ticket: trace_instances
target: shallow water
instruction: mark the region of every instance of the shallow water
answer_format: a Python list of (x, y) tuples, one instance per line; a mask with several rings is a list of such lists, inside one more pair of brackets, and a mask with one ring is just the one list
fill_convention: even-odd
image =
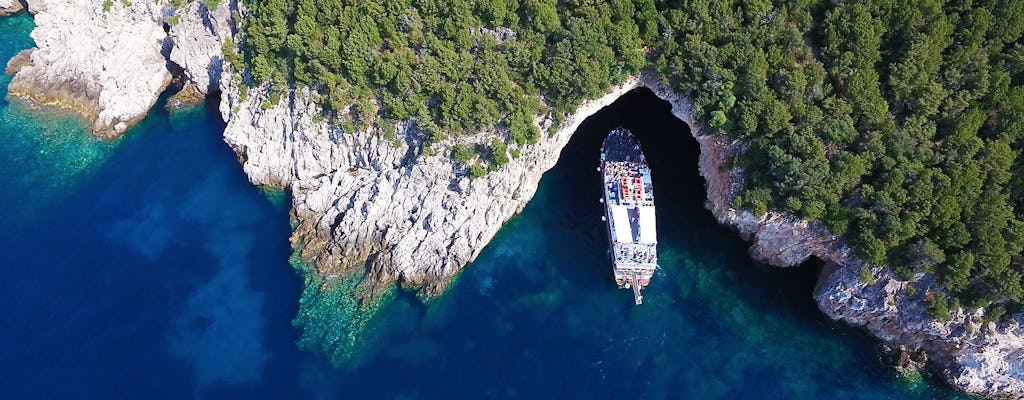
[[(298, 351), (299, 330), (293, 326), (302, 279), (289, 266), (287, 206), (248, 183), (235, 158), (219, 138), (224, 126), (212, 104), (169, 116), (160, 106), (122, 140), (110, 144), (90, 138), (79, 120), (59, 113), (28, 113), (25, 105), (0, 100), (0, 274), (0, 398), (186, 398), (190, 397), (411, 398), (459, 397), (873, 399), (948, 398), (953, 393), (930, 382), (900, 378), (878, 363), (875, 342), (859, 332), (827, 320), (809, 297), (816, 277), (814, 265), (784, 271), (753, 263), (733, 231), (718, 226), (703, 206), (703, 182), (696, 172), (696, 144), (663, 104), (642, 90), (630, 94), (583, 125), (524, 212), (509, 222), (444, 296), (422, 305), (412, 294), (399, 293), (369, 325), (357, 366), (335, 370), (321, 355)], [(644, 306), (633, 306), (630, 292), (613, 287), (602, 222), (596, 164), (601, 135), (620, 123), (636, 132), (654, 170), (662, 267), (646, 292)], [(0, 61), (31, 45), (29, 16), (0, 17)]]

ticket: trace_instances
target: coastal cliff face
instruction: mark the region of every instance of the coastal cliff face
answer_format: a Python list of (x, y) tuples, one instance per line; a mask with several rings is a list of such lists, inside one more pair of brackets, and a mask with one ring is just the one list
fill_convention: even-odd
[(171, 48), (169, 60), (183, 69), (184, 78), (187, 80), (186, 85), (203, 95), (211, 94), (219, 91), (223, 60), (221, 52), (222, 43), (233, 34), (230, 19), (230, 4), (227, 0), (218, 2), (216, 9), (210, 9), (205, 1), (195, 1), (184, 6), (175, 13), (179, 19), (169, 30)]
[[(831, 317), (862, 328), (885, 342), (925, 351), (950, 384), (967, 392), (994, 397), (1021, 398), (1024, 394), (1024, 335), (1019, 322), (982, 323), (982, 315), (957, 314), (951, 322), (941, 324), (928, 316), (923, 299), (939, 288), (927, 277), (918, 277), (914, 296), (887, 268), (871, 268), (871, 280), (860, 273), (865, 266), (843, 240), (830, 234), (824, 226), (774, 212), (759, 217), (731, 206), (731, 201), (743, 186), (744, 173), (740, 168), (727, 167), (732, 156), (743, 151), (742, 144), (721, 136), (704, 134), (701, 124), (693, 120), (692, 100), (666, 87), (656, 76), (645, 74), (614, 87), (606, 96), (585, 103), (553, 134), (523, 149), (520, 157), (483, 178), (470, 180), (445, 156), (419, 155), (421, 147), (414, 129), (404, 126), (394, 133), (373, 131), (345, 132), (313, 119), (321, 110), (295, 96), (265, 110), (258, 95), (243, 101), (234, 88), (225, 91), (220, 109), (228, 122), (224, 140), (234, 149), (251, 180), (256, 184), (287, 188), (293, 193), (294, 242), (303, 258), (312, 262), (320, 276), (329, 281), (365, 267), (365, 282), (379, 290), (397, 281), (428, 296), (440, 293), (464, 265), (472, 261), (505, 221), (520, 211), (532, 197), (543, 173), (557, 162), (560, 151), (583, 120), (631, 89), (645, 86), (673, 105), (673, 113), (688, 124), (701, 149), (700, 172), (707, 182), (707, 206), (721, 223), (732, 226), (751, 244), (750, 255), (763, 262), (782, 267), (799, 265), (813, 256), (829, 263), (814, 294), (820, 308)], [(486, 132), (467, 140), (485, 143), (495, 132)], [(546, 129), (551, 121), (541, 120), (538, 125)]]
[(124, 132), (128, 127), (142, 118), (171, 79), (162, 50), (166, 35), (162, 28), (162, 7), (146, 2), (140, 2), (127, 7), (117, 0), (105, 11), (102, 2), (89, 1), (29, 0), (28, 8), (35, 16), (36, 27), (31, 34), (37, 46), (31, 53), (30, 62), (20, 68), (9, 86), (9, 94), (26, 98), (42, 104), (56, 105), (76, 111), (93, 122), (92, 129), (99, 136), (110, 139)]
[[(243, 101), (234, 90), (225, 90), (220, 108), (228, 123), (224, 137), (243, 163), (252, 183), (289, 189), (293, 196), (293, 215), (296, 225), (293, 242), (301, 245), (301, 257), (314, 262), (320, 274), (330, 281), (350, 270), (366, 267), (368, 284), (380, 289), (396, 282), (419, 289), (424, 296), (440, 294), (462, 267), (474, 259), (507, 219), (518, 213), (533, 196), (543, 173), (555, 165), (560, 151), (581, 122), (639, 84), (635, 78), (613, 88), (607, 96), (585, 103), (550, 136), (522, 150), (520, 157), (483, 178), (469, 180), (444, 152), (439, 156), (423, 156), (421, 140), (411, 125), (399, 126), (396, 132), (365, 131), (346, 132), (314, 119), (322, 112), (296, 95), (265, 111), (261, 105), (265, 99), (255, 95)], [(466, 140), (484, 144), (495, 132), (486, 132)], [(551, 121), (538, 121), (545, 130)]]
[(672, 103), (674, 114), (689, 125), (700, 146), (699, 170), (706, 181), (707, 196), (706, 205), (720, 223), (734, 227), (750, 245), (749, 253), (756, 260), (779, 267), (794, 267), (813, 257), (826, 262), (813, 295), (819, 308), (831, 318), (861, 328), (885, 343), (924, 351), (949, 384), (968, 393), (990, 397), (1020, 399), (1024, 396), (1024, 316), (1018, 314), (1005, 323), (985, 322), (983, 312), (970, 313), (957, 312), (949, 322), (939, 322), (929, 316), (925, 306), (925, 296), (945, 295), (945, 290), (930, 276), (917, 275), (912, 282), (901, 280), (887, 268), (866, 265), (841, 238), (831, 234), (822, 224), (775, 212), (769, 212), (760, 217), (732, 207), (732, 201), (744, 186), (744, 173), (741, 168), (729, 166), (731, 157), (744, 150), (742, 144), (729, 138), (702, 134), (702, 124), (694, 122), (690, 98), (680, 96), (662, 85), (648, 85), (661, 98)]
[[(145, 116), (172, 79), (169, 61), (181, 66), (187, 82), (203, 95), (217, 91), (220, 69), (220, 44), (211, 42), (227, 35), (229, 14), (227, 2), (212, 12), (201, 2), (190, 3), (178, 11), (155, 1), (112, 1), (107, 3), (89, 0), (28, 0), (28, 9), (34, 16), (36, 27), (31, 34), (37, 47), (23, 52), (8, 65), (7, 72), (16, 74), (8, 89), (10, 95), (24, 98), (40, 104), (59, 106), (79, 113), (92, 123), (92, 130), (97, 136), (107, 139), (116, 138)], [(174, 14), (181, 18), (169, 35), (164, 31), (165, 20)], [(16, 0), (0, 0), (19, 4)]]
[[(198, 1), (173, 11), (150, 1), (127, 6), (116, 0), (106, 12), (99, 1), (29, 1), (29, 10), (36, 15), (36, 49), (19, 55), (8, 67), (16, 74), (10, 94), (77, 110), (95, 121), (94, 130), (104, 137), (114, 137), (143, 116), (170, 81), (169, 61), (182, 68), (184, 78), (198, 93), (212, 93), (223, 87), (221, 111), (228, 125), (224, 137), (254, 184), (288, 189), (292, 194), (293, 240), (302, 259), (311, 262), (317, 275), (327, 282), (358, 272), (369, 290), (359, 294), (371, 299), (396, 282), (429, 296), (441, 293), (464, 266), (473, 260), (498, 230), (531, 199), (544, 172), (554, 166), (561, 151), (581, 121), (636, 87), (646, 87), (673, 105), (673, 113), (688, 124), (701, 149), (700, 172), (707, 182), (707, 207), (722, 224), (733, 226), (751, 245), (750, 254), (758, 260), (781, 267), (797, 265), (813, 256), (828, 263), (813, 296), (828, 316), (862, 328), (883, 341), (925, 351), (949, 383), (965, 391), (993, 397), (1024, 398), (1024, 316), (999, 324), (983, 322), (983, 315), (958, 313), (946, 324), (929, 318), (923, 306), (925, 297), (942, 293), (929, 276), (916, 277), (914, 294), (887, 269), (865, 266), (845, 243), (821, 225), (774, 212), (759, 216), (731, 207), (732, 198), (743, 188), (743, 170), (729, 166), (732, 156), (744, 150), (741, 144), (723, 136), (704, 134), (701, 123), (693, 119), (692, 100), (665, 86), (658, 77), (645, 74), (614, 87), (603, 97), (585, 103), (540, 142), (521, 149), (521, 156), (483, 178), (471, 180), (446, 154), (451, 142), (438, 143), (439, 155), (422, 154), (422, 139), (412, 125), (405, 124), (387, 132), (375, 128), (347, 133), (318, 119), (321, 109), (294, 94), (265, 109), (266, 96), (254, 89), (244, 98), (231, 74), (220, 53), (221, 43), (232, 35), (229, 1), (212, 11)], [(483, 132), (472, 137), (456, 139), (462, 144), (486, 143), (499, 132)], [(168, 15), (180, 16), (167, 35), (162, 26)], [(553, 122), (547, 117), (536, 121), (545, 133)]]

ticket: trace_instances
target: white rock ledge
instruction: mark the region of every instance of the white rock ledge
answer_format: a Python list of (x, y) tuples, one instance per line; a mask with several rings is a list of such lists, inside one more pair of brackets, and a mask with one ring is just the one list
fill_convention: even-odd
[(31, 63), (20, 68), (9, 86), (9, 94), (27, 98), (38, 103), (56, 105), (76, 111), (93, 121), (92, 129), (99, 136), (106, 138), (116, 137), (143, 117), (169, 82), (171, 77), (165, 65), (167, 61), (161, 52), (166, 33), (162, 30), (161, 7), (142, 1), (126, 8), (117, 0), (107, 12), (99, 1), (28, 0), (29, 9), (35, 16), (36, 28), (31, 32), (37, 48), (31, 53)]
[[(382, 288), (397, 281), (428, 296), (441, 293), (465, 265), (473, 260), (506, 220), (518, 213), (533, 196), (543, 173), (555, 165), (562, 149), (582, 121), (635, 87), (647, 87), (672, 104), (673, 113), (688, 124), (701, 149), (699, 169), (707, 184), (707, 206), (721, 223), (735, 227), (750, 244), (753, 258), (778, 266), (795, 266), (813, 256), (829, 264), (813, 294), (821, 309), (831, 317), (862, 328), (885, 342), (924, 349), (951, 385), (969, 393), (1002, 398), (1024, 399), (1024, 316), (999, 324), (982, 324), (980, 315), (956, 314), (950, 323), (938, 323), (927, 316), (922, 301), (927, 292), (938, 289), (931, 277), (918, 277), (916, 297), (907, 295), (903, 283), (885, 268), (871, 268), (871, 283), (862, 281), (863, 264), (848, 247), (819, 224), (772, 212), (760, 217), (731, 207), (731, 200), (743, 186), (743, 170), (725, 168), (728, 159), (744, 148), (728, 138), (706, 135), (693, 119), (692, 100), (673, 91), (651, 74), (629, 79), (601, 98), (584, 103), (557, 131), (522, 149), (520, 157), (482, 179), (466, 179), (448, 157), (419, 155), (421, 146), (415, 132), (403, 125), (397, 130), (398, 144), (393, 144), (389, 133), (340, 131), (316, 120), (321, 110), (294, 96), (264, 111), (264, 97), (257, 93), (242, 101), (233, 79), (220, 79), (227, 68), (219, 54), (220, 43), (231, 36), (229, 8), (238, 3), (225, 2), (215, 11), (195, 2), (181, 10), (169, 10), (152, 1), (139, 1), (127, 8), (118, 0), (104, 13), (101, 0), (29, 0), (28, 9), (35, 14), (37, 28), (31, 33), (38, 46), (11, 67), (17, 73), (9, 88), (11, 94), (76, 110), (94, 121), (94, 132), (112, 138), (143, 117), (169, 82), (168, 58), (184, 69), (184, 78), (199, 91), (210, 94), (222, 87), (221, 112), (228, 124), (223, 138), (238, 156), (252, 183), (290, 189), (293, 196), (294, 241), (323, 277), (330, 279), (352, 269), (366, 268), (371, 285)], [(181, 15), (169, 38), (162, 27), (166, 15)], [(485, 143), (495, 132), (484, 132), (466, 140)], [(537, 121), (546, 133), (550, 120)], [(4, 6), (15, 0), (0, 0), (0, 11)]]
[[(447, 157), (417, 155), (419, 144), (413, 132), (399, 128), (400, 145), (393, 145), (378, 132), (342, 132), (314, 119), (321, 110), (296, 96), (264, 111), (262, 97), (253, 95), (243, 102), (234, 88), (225, 89), (220, 110), (228, 122), (224, 136), (253, 183), (290, 189), (293, 195), (294, 243), (301, 244), (301, 256), (315, 263), (320, 274), (329, 279), (354, 268), (367, 268), (370, 284), (382, 287), (398, 282), (427, 296), (441, 293), (463, 266), (473, 260), (506, 220), (521, 211), (534, 194), (543, 173), (555, 165), (561, 150), (582, 121), (629, 91), (644, 86), (672, 104), (673, 113), (688, 124), (701, 149), (699, 172), (707, 180), (707, 206), (721, 223), (735, 227), (751, 244), (752, 257), (777, 266), (795, 266), (814, 256), (833, 265), (813, 293), (821, 309), (832, 318), (863, 328), (883, 341), (925, 350), (951, 385), (968, 392), (992, 397), (1021, 398), (1024, 394), (1024, 335), (1018, 322), (982, 327), (967, 315), (957, 315), (951, 323), (939, 324), (926, 315), (921, 296), (909, 298), (901, 288), (905, 285), (884, 269), (874, 268), (874, 283), (861, 282), (862, 263), (841, 239), (830, 234), (823, 226), (774, 212), (759, 217), (731, 207), (731, 200), (743, 186), (743, 170), (724, 168), (730, 156), (743, 150), (737, 141), (703, 134), (702, 125), (693, 122), (692, 99), (676, 94), (653, 75), (646, 74), (613, 87), (606, 96), (584, 103), (555, 133), (521, 150), (521, 156), (484, 178), (469, 181)], [(471, 139), (482, 143), (495, 133), (485, 131)], [(539, 121), (543, 129), (551, 122)]]
[[(220, 42), (230, 35), (228, 20), (230, 16), (228, 1), (223, 1), (216, 11), (207, 10), (203, 2), (195, 1), (176, 11), (155, 0), (137, 0), (132, 2), (112, 1), (108, 10), (104, 10), (103, 1), (91, 0), (27, 0), (29, 12), (33, 13), (36, 26), (31, 35), (37, 47), (22, 54), (10, 71), (16, 73), (8, 88), (9, 95), (25, 98), (40, 104), (59, 106), (79, 113), (92, 122), (92, 130), (97, 136), (107, 139), (116, 138), (144, 117), (173, 78), (168, 69), (168, 57), (183, 68), (184, 79), (204, 95), (219, 90), (219, 74), (221, 70)], [(164, 31), (165, 16), (179, 14), (180, 21), (172, 30), (173, 42)], [(0, 0), (0, 10), (4, 9), (4, 2), (21, 5), (15, 0)]]

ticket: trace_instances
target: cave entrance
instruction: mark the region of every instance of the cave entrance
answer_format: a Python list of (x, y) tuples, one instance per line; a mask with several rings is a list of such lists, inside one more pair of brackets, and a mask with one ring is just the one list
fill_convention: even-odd
[[(547, 174), (556, 175), (555, 196), (574, 206), (565, 218), (578, 224), (581, 231), (594, 232), (591, 239), (604, 257), (601, 271), (594, 271), (595, 265), (574, 266), (573, 276), (596, 275), (611, 287), (615, 286), (610, 260), (605, 253), (608, 247), (604, 223), (600, 218), (604, 211), (598, 200), (602, 195), (600, 174), (597, 170), (602, 142), (611, 130), (620, 126), (630, 130), (639, 142), (651, 169), (655, 196), (660, 266), (644, 295), (656, 295), (658, 291), (673, 291), (668, 283), (681, 257), (713, 269), (723, 269), (745, 284), (730, 287), (747, 299), (774, 299), (763, 303), (759, 300), (749, 301), (752, 307), (762, 307), (765, 313), (781, 304), (790, 304), (789, 310), (809, 324), (819, 324), (827, 320), (810, 295), (817, 281), (820, 262), (810, 260), (799, 267), (785, 269), (769, 266), (749, 259), (748, 244), (731, 228), (720, 224), (706, 207), (706, 181), (699, 173), (700, 147), (687, 124), (674, 115), (670, 104), (646, 88), (638, 88), (630, 91), (588, 118), (579, 126), (563, 149), (558, 164)], [(665, 258), (667, 251), (676, 253), (672, 260)], [(622, 292), (624, 300), (630, 297), (628, 293)]]
[(671, 234), (687, 226), (679, 226), (679, 218), (667, 218), (681, 213), (686, 214), (686, 224), (717, 224), (711, 214), (703, 208), (706, 193), (705, 182), (698, 172), (699, 145), (692, 135), (689, 126), (672, 114), (671, 105), (646, 88), (638, 88), (628, 92), (584, 121), (574, 133), (562, 151), (558, 163), (552, 171), (557, 174), (573, 176), (571, 187), (563, 193), (571, 199), (578, 197), (590, 200), (576, 204), (592, 204), (593, 210), (585, 210), (598, 217), (604, 213), (597, 199), (601, 197), (600, 177), (595, 168), (599, 165), (600, 151), (603, 140), (613, 128), (622, 127), (631, 131), (640, 144), (651, 170), (657, 209), (658, 230), (659, 238), (665, 233)]
[[(601, 217), (606, 213), (599, 199), (603, 197), (600, 173), (598, 169), (602, 144), (609, 132), (618, 127), (628, 129), (639, 143), (650, 167), (655, 198), (659, 256), (666, 240), (671, 237), (688, 236), (688, 232), (701, 227), (718, 227), (711, 213), (703, 208), (705, 193), (704, 179), (698, 173), (699, 144), (693, 137), (687, 124), (673, 115), (671, 105), (646, 88), (637, 88), (626, 93), (582, 122), (562, 150), (558, 161), (554, 168), (546, 173), (538, 197), (558, 200), (559, 205), (548, 210), (560, 209), (556, 213), (561, 225), (552, 222), (552, 228), (562, 230), (568, 229), (586, 237), (581, 242), (594, 253), (590, 263), (565, 263), (572, 270), (562, 271), (575, 279), (600, 279), (603, 287), (617, 287), (611, 261), (605, 223)], [(661, 259), (659, 269), (648, 287), (655, 292), (660, 290), (659, 276), (664, 276), (665, 264)], [(622, 291), (623, 300), (630, 298), (628, 291)]]

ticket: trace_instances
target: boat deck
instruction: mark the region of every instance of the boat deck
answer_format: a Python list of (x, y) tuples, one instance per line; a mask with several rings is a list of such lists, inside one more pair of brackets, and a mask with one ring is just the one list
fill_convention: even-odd
[(604, 200), (611, 245), (611, 250), (616, 281), (620, 287), (633, 289), (637, 305), (642, 303), (641, 289), (647, 285), (657, 267), (657, 244), (653, 188), (650, 171), (639, 145), (628, 131), (621, 129), (611, 131), (603, 146), (601, 169), (604, 186)]

